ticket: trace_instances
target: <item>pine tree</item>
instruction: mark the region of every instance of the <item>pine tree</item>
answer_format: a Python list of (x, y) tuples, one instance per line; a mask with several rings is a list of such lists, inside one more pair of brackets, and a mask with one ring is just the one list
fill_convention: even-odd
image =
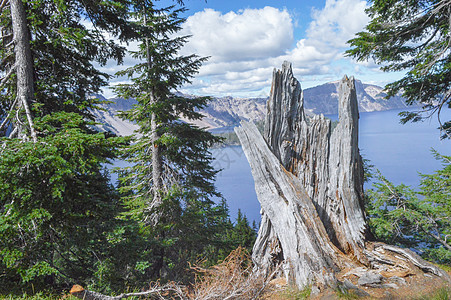
[[(133, 166), (125, 170), (126, 175), (121, 178), (122, 184), (121, 191), (126, 194), (124, 198), (132, 216), (141, 220), (154, 239), (153, 259), (150, 276), (154, 278), (159, 277), (164, 269), (180, 267), (181, 259), (185, 261), (191, 260), (201, 253), (205, 247), (219, 241), (220, 225), (227, 219), (227, 211), (215, 205), (210, 198), (218, 194), (215, 189), (213, 181), (217, 172), (211, 165), (212, 158), (209, 148), (220, 139), (192, 124), (180, 121), (181, 116), (192, 121), (203, 117), (198, 111), (207, 105), (208, 98), (185, 97), (176, 91), (184, 84), (189, 83), (205, 59), (195, 55), (183, 56), (177, 54), (187, 40), (186, 36), (176, 36), (184, 19), (179, 16), (185, 9), (172, 7), (157, 9), (151, 1), (137, 1), (133, 16), (141, 27), (141, 42), (139, 50), (131, 54), (142, 62), (117, 74), (129, 76), (133, 83), (120, 85), (115, 88), (118, 95), (125, 98), (134, 98), (139, 103), (131, 110), (123, 113), (123, 117), (139, 124), (138, 136), (126, 150), (126, 157)], [(179, 255), (170, 254), (179, 251)]]
[(403, 184), (396, 186), (379, 174), (377, 177), (378, 181), (373, 185), (374, 189), (369, 190), (366, 206), (369, 223), (376, 237), (380, 240), (420, 250), (423, 256), (436, 262), (451, 264), (451, 244), (448, 239), (451, 229), (451, 157), (438, 154), (437, 152), (433, 151), (434, 156), (443, 163), (443, 168), (431, 174), (422, 174), (419, 190), (415, 190)]
[(451, 138), (451, 121), (447, 119), (444, 123), (440, 119), (440, 113), (443, 109), (451, 108), (451, 56), (450, 29), (451, 3), (447, 0), (421, 0), (409, 1), (395, 0), (385, 1), (371, 0), (371, 5), (366, 11), (371, 20), (363, 32), (358, 33), (355, 38), (349, 41), (351, 48), (345, 53), (360, 60), (373, 59), (376, 63), (381, 65), (381, 70), (388, 72), (393, 71), (407, 71), (403, 78), (387, 85), (388, 97), (401, 93), (410, 105), (418, 104), (422, 106), (421, 110), (414, 112), (403, 112), (401, 116), (404, 123), (410, 121), (416, 122), (437, 113), (443, 138)]
[[(104, 164), (116, 156), (120, 139), (94, 131), (91, 111), (95, 108), (97, 100), (90, 96), (106, 84), (107, 75), (100, 72), (94, 67), (93, 62), (103, 64), (110, 58), (120, 61), (124, 54), (124, 49), (112, 41), (106, 41), (101, 33), (105, 30), (123, 39), (133, 35), (133, 26), (127, 21), (128, 1), (60, 1), (46, 0), (32, 1), (10, 0), (1, 2), (0, 24), (1, 28), (0, 70), (5, 75), (0, 84), (0, 114), (2, 138), (0, 144), (0, 270), (3, 287), (22, 282), (29, 282), (50, 284), (73, 281), (86, 282), (93, 280), (105, 262), (104, 258), (111, 257), (108, 235), (116, 226), (114, 219), (120, 209), (117, 194), (109, 182), (109, 176), (104, 170)], [(86, 17), (94, 24), (94, 29), (88, 29), (82, 24)]]
[[(6, 75), (2, 81), (0, 97), (2, 104), (0, 114), (3, 120), (1, 131), (10, 126), (7, 136), (13, 137), (11, 130), (18, 124), (28, 124), (16, 100), (16, 95), (19, 91), (20, 84), (13, 79), (20, 73), (15, 71), (16, 65), (20, 64), (23, 69), (26, 64), (15, 61), (23, 57), (33, 60), (32, 66), (27, 66), (25, 78), (29, 96), (30, 115), (34, 118), (41, 117), (47, 114), (62, 111), (78, 113), (92, 119), (90, 111), (96, 104), (96, 99), (89, 97), (94, 93), (100, 93), (100, 87), (107, 85), (108, 75), (101, 72), (94, 67), (93, 60), (101, 65), (111, 58), (121, 62), (125, 53), (125, 49), (114, 42), (105, 40), (102, 33), (107, 31), (123, 40), (133, 35), (134, 29), (126, 19), (128, 0), (114, 1), (57, 1), (51, 0), (29, 1), (23, 1), (13, 0), (21, 9), (10, 10), (10, 6), (5, 6), (1, 13), (2, 41), (4, 46), (0, 52), (1, 63), (0, 68)], [(12, 20), (19, 19), (12, 11), (22, 11), (23, 20), (17, 23), (25, 23), (25, 26), (18, 27), (27, 32), (20, 34), (21, 43), (13, 42), (14, 28)], [(88, 29), (83, 24), (86, 19), (94, 24), (94, 29)], [(22, 48), (30, 53), (19, 56), (14, 53)], [(21, 44), (29, 44), (30, 49), (28, 50)]]
[(249, 224), (247, 217), (239, 209), (238, 211), (237, 218), (232, 230), (230, 232), (230, 238), (234, 246), (234, 249), (240, 246), (246, 249), (250, 252), (253, 246), (256, 239), (256, 231)]

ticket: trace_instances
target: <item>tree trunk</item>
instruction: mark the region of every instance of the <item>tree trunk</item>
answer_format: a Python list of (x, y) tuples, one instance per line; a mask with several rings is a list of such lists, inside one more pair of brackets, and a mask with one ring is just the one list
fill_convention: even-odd
[(251, 167), (257, 194), (262, 210), (262, 221), (253, 251), (254, 271), (270, 274), (275, 265), (282, 263), (283, 275), (300, 288), (310, 284), (321, 289), (328, 286), (334, 286), (347, 278), (341, 271), (363, 268), (368, 272), (382, 272), (388, 262), (400, 261), (399, 254), (404, 256), (403, 260), (410, 262), (409, 268), (425, 270), (439, 276), (448, 278), (446, 274), (408, 251), (379, 243), (375, 244), (368, 241), (370, 236), (363, 211), (363, 166), (358, 147), (358, 107), (353, 78), (344, 77), (339, 84), (339, 123), (333, 130), (331, 121), (321, 116), (306, 117), (303, 107), (303, 94), (299, 83), (293, 76), (290, 62), (285, 62), (281, 71), (274, 71), (271, 92), (267, 105), (268, 112), (265, 123), (264, 138), (258, 131), (255, 125), (243, 122), (241, 128), (235, 128)]
[[(330, 242), (326, 231), (312, 202), (303, 188), (298, 184), (297, 179), (282, 166), (277, 158), (270, 150), (254, 124), (248, 123), (242, 123), (242, 128), (237, 132), (247, 156), (253, 157), (250, 161), (254, 179), (258, 185), (257, 194), (263, 210), (263, 221), (259, 235), (257, 247), (265, 247), (263, 251), (254, 251), (254, 258), (258, 252), (268, 259), (275, 259), (274, 253), (282, 259), (283, 267), (288, 278), (293, 280), (299, 286), (304, 286), (313, 282), (323, 285), (335, 285), (335, 278), (329, 274), (324, 274), (325, 271), (332, 274), (339, 271), (343, 266), (337, 265), (336, 256), (341, 255), (339, 250)], [(263, 264), (258, 260), (257, 266), (267, 269), (266, 260)], [(264, 242), (268, 237), (270, 242)], [(277, 235), (277, 240), (273, 239)]]
[(160, 137), (158, 133), (158, 125), (156, 119), (155, 113), (152, 113), (151, 120), (151, 125), (152, 135), (151, 137), (153, 146), (152, 151), (152, 172), (154, 191), (154, 196), (153, 205), (159, 206), (161, 203), (161, 193), (163, 188), (162, 183), (162, 159), (160, 151), (160, 146), (156, 143)]
[[(30, 129), (30, 135), (35, 143), (37, 140), (31, 113), (29, 106), (34, 96), (33, 64), (30, 46), (30, 38), (27, 27), (26, 12), (22, 0), (10, 0), (12, 23), (14, 41), (15, 65), (17, 80), (17, 92), (16, 96), (19, 100), (19, 107), (24, 109)], [(25, 128), (19, 128), (19, 137), (25, 138), (27, 135), (24, 131)]]
[[(158, 124), (156, 119), (156, 115), (153, 111), (151, 114), (151, 144), (152, 148), (151, 152), (152, 158), (152, 178), (153, 198), (151, 203), (149, 203), (149, 209), (152, 213), (150, 219), (152, 224), (155, 225), (159, 222), (161, 215), (156, 209), (162, 204), (161, 192), (163, 187), (162, 180), (162, 176), (163, 164), (159, 146), (156, 141), (160, 138), (158, 131)], [(152, 56), (150, 52), (149, 38), (146, 38), (146, 54), (147, 58), (148, 72), (151, 72), (152, 68)], [(150, 97), (150, 105), (153, 105), (159, 100), (155, 98), (155, 94), (152, 89), (149, 93)], [(147, 26), (146, 11), (144, 11), (144, 25)]]
[[(152, 180), (153, 198), (147, 207), (150, 214), (147, 218), (151, 225), (156, 226), (161, 221), (162, 213), (159, 209), (162, 203), (162, 198), (163, 182), (162, 178), (163, 166), (162, 156), (160, 152), (160, 147), (157, 142), (160, 137), (158, 130), (158, 125), (156, 113), (152, 111), (151, 116), (151, 149)], [(155, 248), (156, 256), (156, 261), (153, 267), (152, 276), (155, 277), (160, 277), (164, 266), (165, 249), (161, 246)], [(150, 50), (149, 40), (147, 37), (145, 41), (146, 47), (146, 51), (148, 72), (151, 72), (152, 68), (152, 57)], [(149, 101), (151, 106), (152, 105), (156, 104), (158, 100), (152, 87), (149, 93), (150, 97)], [(165, 233), (163, 229), (160, 233), (160, 238), (165, 239)], [(146, 13), (144, 10), (144, 25), (147, 26)], [(152, 77), (152, 74), (148, 75)]]

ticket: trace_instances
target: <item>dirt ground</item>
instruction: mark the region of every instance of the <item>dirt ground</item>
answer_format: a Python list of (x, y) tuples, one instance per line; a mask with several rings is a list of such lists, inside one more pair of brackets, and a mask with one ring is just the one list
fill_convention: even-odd
[[(451, 289), (451, 284), (435, 276), (433, 277), (427, 274), (410, 274), (402, 278), (406, 281), (406, 285), (401, 285), (397, 288), (381, 288), (363, 287), (359, 286), (360, 289), (371, 295), (368, 297), (356, 297), (352, 295), (340, 295), (335, 291), (330, 289), (320, 293), (320, 295), (312, 296), (306, 299), (319, 300), (352, 299), (375, 299), (404, 300), (421, 298), (422, 299), (428, 299), (428, 295), (432, 294), (440, 288), (446, 288)], [(261, 299), (266, 300), (279, 300), (304, 299), (305, 292), (296, 290), (289, 287), (284, 279), (278, 278), (271, 282), (267, 292), (263, 296)], [(447, 273), (451, 276), (451, 272)]]

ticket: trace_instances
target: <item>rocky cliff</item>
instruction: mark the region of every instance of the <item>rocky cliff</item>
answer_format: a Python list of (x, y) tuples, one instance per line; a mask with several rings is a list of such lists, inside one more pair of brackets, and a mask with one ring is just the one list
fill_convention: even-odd
[[(358, 103), (359, 112), (369, 112), (405, 108), (406, 106), (403, 98), (399, 96), (392, 97), (388, 100), (385, 99), (386, 95), (383, 88), (375, 85), (367, 84), (363, 83), (359, 80), (355, 80), (355, 86)], [(332, 82), (304, 90), (305, 109), (316, 114), (337, 114), (338, 110), (338, 91), (339, 81)]]
[(97, 98), (101, 101), (109, 102), (99, 105), (100, 109), (94, 110), (93, 113), (97, 121), (99, 124), (95, 126), (102, 131), (108, 131), (121, 136), (127, 136), (132, 135), (137, 128), (138, 130), (138, 126), (126, 120), (122, 120), (117, 114), (121, 111), (125, 111), (131, 109), (136, 102), (132, 99), (115, 98), (107, 100), (103, 96), (99, 95), (94, 95), (93, 97)]
[[(203, 119), (195, 122), (196, 125), (212, 130), (230, 130), (242, 121), (263, 121), (266, 114), (266, 103), (269, 98), (245, 98), (222, 97), (218, 98), (213, 98), (208, 106), (202, 112), (205, 116)], [(304, 96), (304, 109), (306, 114), (338, 114), (338, 90), (339, 80), (303, 90)], [(364, 112), (381, 111), (385, 110), (405, 108), (406, 105), (402, 97), (394, 97), (389, 100), (383, 99), (386, 95), (382, 87), (363, 83), (356, 79), (355, 85), (359, 109), (359, 111)], [(108, 100), (112, 103), (101, 105), (102, 109), (94, 112), (98, 121), (103, 124), (98, 126), (103, 130), (111, 131), (120, 135), (131, 135), (137, 126), (129, 122), (121, 120), (117, 115), (118, 111), (130, 109), (136, 102), (132, 99), (113, 98)], [(106, 100), (102, 96), (96, 95), (102, 100)]]

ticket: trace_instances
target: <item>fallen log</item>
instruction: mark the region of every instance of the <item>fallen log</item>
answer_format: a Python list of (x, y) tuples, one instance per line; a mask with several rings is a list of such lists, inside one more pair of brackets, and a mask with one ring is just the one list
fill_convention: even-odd
[[(110, 296), (102, 294), (97, 292), (84, 289), (81, 285), (74, 285), (70, 291), (71, 295), (80, 299), (89, 300), (118, 300), (127, 298), (131, 297), (150, 296), (154, 297), (151, 299), (168, 299), (168, 297), (171, 293), (172, 296), (177, 297), (182, 300), (187, 299), (184, 295), (182, 288), (178, 285), (171, 283), (161, 286), (158, 285), (149, 289), (149, 290), (141, 292), (128, 293), (124, 293), (117, 296)], [(175, 299), (177, 298), (170, 298)]]

